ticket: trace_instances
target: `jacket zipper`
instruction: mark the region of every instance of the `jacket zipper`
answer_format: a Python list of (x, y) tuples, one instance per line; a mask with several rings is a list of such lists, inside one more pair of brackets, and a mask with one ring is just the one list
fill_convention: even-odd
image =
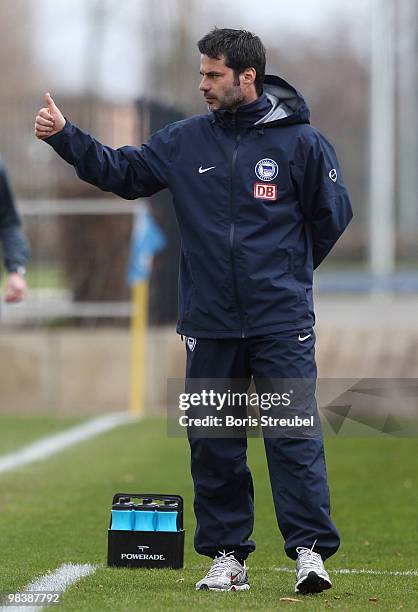
[(230, 232), (229, 237), (232, 273), (235, 297), (238, 308), (238, 312), (240, 321), (241, 333), (241, 338), (245, 338), (244, 324), (243, 319), (242, 305), (239, 296), (236, 274), (234, 251), (234, 242), (235, 226), (234, 217), (233, 194), (233, 180), (235, 169), (238, 150), (241, 138), (240, 134), (237, 134), (235, 147), (233, 153), (231, 165), (230, 190)]

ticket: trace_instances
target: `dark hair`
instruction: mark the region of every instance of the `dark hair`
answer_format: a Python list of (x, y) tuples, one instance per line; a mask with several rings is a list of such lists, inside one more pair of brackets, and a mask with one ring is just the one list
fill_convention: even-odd
[(222, 54), (225, 58), (225, 65), (234, 70), (236, 79), (243, 72), (248, 68), (253, 67), (256, 71), (255, 85), (257, 93), (261, 94), (264, 79), (266, 58), (265, 48), (259, 37), (245, 30), (238, 30), (225, 28), (221, 29), (215, 28), (198, 41), (197, 45), (200, 53), (208, 56), (213, 59), (219, 59)]

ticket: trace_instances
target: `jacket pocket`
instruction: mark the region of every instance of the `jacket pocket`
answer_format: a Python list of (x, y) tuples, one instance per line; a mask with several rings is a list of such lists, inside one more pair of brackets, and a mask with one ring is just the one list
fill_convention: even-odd
[(289, 266), (289, 275), (291, 276), (299, 301), (306, 303), (308, 302), (306, 290), (305, 286), (302, 281), (305, 275), (306, 265), (306, 252), (294, 249), (287, 249)]
[(180, 319), (182, 319), (189, 316), (193, 308), (193, 301), (196, 290), (188, 253), (186, 250), (182, 249), (180, 258), (179, 281), (179, 289), (178, 298)]

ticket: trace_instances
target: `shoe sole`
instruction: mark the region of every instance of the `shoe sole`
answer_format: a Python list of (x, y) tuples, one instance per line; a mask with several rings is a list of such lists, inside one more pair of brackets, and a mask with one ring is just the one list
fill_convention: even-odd
[(234, 584), (227, 588), (222, 588), (210, 587), (206, 584), (201, 585), (200, 587), (196, 587), (196, 590), (202, 590), (206, 591), (208, 590), (220, 592), (228, 592), (241, 591), (245, 591), (250, 589), (250, 586), (247, 582), (246, 584), (240, 585), (236, 585)]
[(304, 578), (302, 582), (296, 584), (295, 591), (296, 593), (300, 593), (304, 595), (309, 594), (321, 593), (323, 591), (331, 588), (332, 586), (331, 582), (317, 575), (315, 572), (311, 571), (306, 578)]

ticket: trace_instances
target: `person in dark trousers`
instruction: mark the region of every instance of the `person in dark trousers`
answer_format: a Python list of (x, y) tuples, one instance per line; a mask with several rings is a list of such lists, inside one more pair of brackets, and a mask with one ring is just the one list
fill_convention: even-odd
[[(187, 357), (186, 388), (192, 388), (194, 379), (241, 379), (247, 388), (252, 377), (260, 389), (275, 390), (284, 380), (316, 380), (314, 318), (312, 291), (313, 270), (321, 264), (353, 217), (350, 202), (333, 146), (309, 122), (309, 110), (300, 92), (278, 76), (265, 76), (265, 48), (258, 37), (244, 30), (215, 29), (198, 41), (202, 93), (210, 112), (166, 126), (140, 147), (126, 146), (116, 150), (105, 146), (64, 118), (49, 93), (35, 120), (35, 135), (49, 143), (64, 160), (73, 165), (79, 178), (127, 199), (149, 196), (167, 187), (171, 191), (182, 239), (179, 287), (179, 318), (176, 332), (186, 337)], [(253, 526), (253, 482), (246, 461), (247, 436), (189, 435), (197, 523), (195, 549), (214, 560), (206, 576), (195, 585), (197, 589), (226, 590), (248, 590), (246, 559), (256, 546), (250, 538)], [(322, 435), (279, 435), (264, 435), (264, 439), (275, 508), (287, 555), (296, 561), (296, 592), (313, 593), (332, 587), (322, 562), (338, 550), (340, 539), (331, 517)], [(310, 418), (318, 420), (314, 396), (307, 403)]]
[(21, 229), (21, 223), (15, 207), (14, 199), (10, 187), (5, 166), (0, 158), (0, 241), (2, 246), (4, 259), (4, 264), (7, 271), (7, 279), (5, 283), (4, 298), (7, 303), (15, 303), (24, 299), (26, 292), (26, 282), (25, 277), (27, 261), (29, 257), (29, 248), (28, 243)]

